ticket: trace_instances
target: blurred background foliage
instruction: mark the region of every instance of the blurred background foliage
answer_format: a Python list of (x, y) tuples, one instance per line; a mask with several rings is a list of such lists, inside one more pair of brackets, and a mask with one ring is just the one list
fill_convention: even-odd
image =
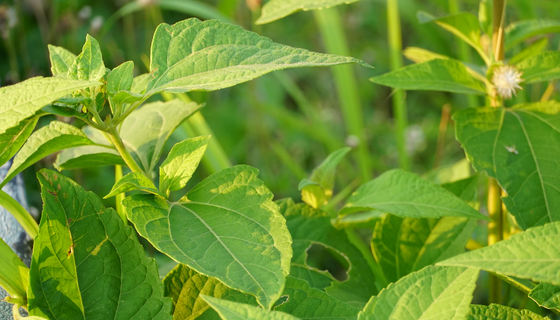
[[(260, 14), (260, 0), (2, 0), (0, 5), (0, 83), (3, 87), (34, 76), (51, 76), (47, 44), (62, 46), (78, 54), (88, 33), (99, 41), (107, 68), (113, 68), (128, 60), (135, 61), (135, 75), (148, 72), (149, 51), (152, 36), (157, 24), (164, 22), (171, 24), (190, 17), (205, 19), (214, 18), (236, 24), (270, 38), (275, 42), (325, 53), (325, 44), (333, 34), (322, 32), (312, 12), (300, 12), (266, 25), (253, 24)], [(299, 201), (298, 182), (303, 178), (331, 152), (346, 145), (354, 147), (359, 140), (345, 122), (332, 71), (328, 68), (308, 68), (276, 72), (234, 87), (213, 92), (191, 92), (188, 97), (206, 105), (201, 112), (232, 164), (247, 164), (260, 169), (260, 177), (275, 195), (276, 199), (291, 197)], [(339, 12), (350, 54), (369, 63), (376, 69), (369, 69), (353, 66), (357, 97), (361, 105), (369, 175), (373, 177), (389, 169), (399, 167), (390, 89), (371, 83), (367, 78), (390, 71), (390, 50), (387, 38), (386, 0), (362, 0), (355, 3), (330, 9)], [(483, 105), (484, 101), (447, 93), (418, 91), (406, 93), (408, 124), (406, 131), (406, 148), (410, 158), (411, 170), (420, 174), (457, 163), (465, 156), (454, 136), (451, 114), (472, 104)], [(441, 17), (458, 9), (478, 15), (479, 0), (399, 0), (403, 47), (418, 47), (456, 58), (460, 56), (476, 57), (469, 47), (461, 46), (453, 36), (434, 24), (420, 24), (415, 16), (420, 9)], [(560, 15), (559, 0), (509, 0), (506, 24), (520, 20), (556, 18)], [(114, 182), (114, 167), (103, 167), (63, 172), (90, 190), (100, 195), (107, 195)], [(362, 180), (357, 156), (353, 154), (345, 159), (338, 171), (335, 193), (349, 185), (355, 188)], [(41, 209), (41, 199), (35, 174), (41, 167), (51, 167), (55, 157), (49, 157), (24, 172), (29, 203), (37, 213)], [(546, 89), (545, 85), (531, 85), (517, 95), (516, 102), (537, 101)], [(210, 165), (201, 165), (187, 187), (191, 187), (215, 171)], [(174, 133), (167, 146), (167, 152), (173, 144), (193, 134), (192, 127), (186, 126)], [(560, 34), (547, 35), (547, 47), (553, 50), (559, 47)], [(174, 265), (160, 256), (159, 264), (163, 275)], [(518, 52), (531, 44), (532, 40), (516, 47)], [(53, 118), (42, 117), (42, 126)], [(114, 200), (108, 199), (105, 205), (114, 205)], [(318, 264), (329, 259), (319, 256)], [(484, 240), (484, 233), (474, 237)], [(482, 61), (471, 60), (475, 64), (482, 65)], [(526, 304), (526, 300), (510, 304)], [(405, 64), (413, 63), (405, 58)]]

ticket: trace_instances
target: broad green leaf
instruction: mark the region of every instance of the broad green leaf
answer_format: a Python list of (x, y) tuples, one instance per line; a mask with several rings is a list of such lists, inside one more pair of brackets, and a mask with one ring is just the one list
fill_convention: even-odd
[(381, 220), (385, 213), (377, 210), (371, 210), (369, 211), (359, 212), (342, 215), (338, 215), (336, 219), (332, 223), (335, 227), (340, 229), (349, 228), (367, 228), (374, 229), (377, 223)]
[(148, 179), (143, 173), (131, 172), (126, 175), (116, 182), (109, 193), (103, 198), (106, 199), (112, 197), (118, 194), (126, 192), (135, 190), (139, 190), (158, 195), (165, 196), (154, 186), (153, 182)]
[(153, 171), (157, 164), (163, 150), (164, 145), (168, 138), (179, 125), (191, 115), (198, 110), (201, 106), (194, 102), (186, 103), (177, 99), (166, 102), (159, 101), (147, 104), (132, 113), (125, 120), (122, 125), (120, 135), (126, 148), (127, 148), (136, 162), (147, 172)]
[(131, 227), (124, 225), (123, 221), (112, 208), (106, 209), (99, 198), (94, 194), (86, 191), (74, 182), (60, 174), (50, 170), (42, 170), (38, 174), (44, 204), (39, 234), (35, 241), (29, 280), (29, 309), (31, 315), (55, 319), (170, 319), (171, 299), (163, 298), (163, 285), (159, 280), (157, 267), (153, 259), (147, 258)]
[(450, 320), (463, 320), (468, 312), (479, 269), (429, 266), (419, 271), (411, 274), (390, 285), (379, 293), (377, 297), (372, 297), (357, 319), (361, 320), (406, 320), (427, 319)]
[(228, 301), (215, 298), (204, 295), (200, 296), (219, 314), (222, 320), (261, 320), (265, 319), (270, 320), (296, 320), (300, 319), (286, 313), (274, 311), (270, 311), (257, 307), (245, 304)]
[(350, 4), (359, 0), (270, 0), (262, 7), (261, 16), (256, 20), (255, 24), (266, 24), (285, 17), (289, 15), (302, 10), (305, 11), (326, 9), (332, 7), (343, 4)]
[(486, 216), (482, 215), (452, 193), (441, 187), (425, 180), (414, 174), (400, 170), (392, 170), (384, 173), (380, 176), (360, 186), (353, 194), (340, 212), (341, 215), (359, 211), (364, 211), (373, 209), (403, 217), (418, 218), (433, 218), (447, 216), (481, 219), (488, 220)]
[(548, 81), (555, 80), (560, 78), (560, 52), (556, 51), (549, 51), (540, 53), (528, 58), (517, 64), (517, 68), (523, 72), (523, 78), (527, 84)]
[(0, 286), (13, 298), (26, 298), (27, 292), (29, 270), (25, 265), (9, 246), (0, 238), (0, 271)]
[[(313, 208), (303, 203), (295, 204), (290, 198), (279, 201), (281, 212), (285, 216), (288, 228), (293, 239), (293, 256), (290, 275), (299, 277), (309, 282), (313, 288), (323, 289), (332, 296), (355, 306), (363, 307), (370, 297), (377, 293), (374, 276), (367, 262), (361, 253), (349, 240), (344, 230), (339, 230), (333, 227), (330, 222), (330, 214), (324, 211)], [(307, 250), (314, 244), (319, 244), (337, 253), (346, 259), (349, 265), (348, 279), (342, 282), (333, 279), (328, 272), (318, 270), (307, 265)], [(325, 288), (325, 284), (330, 281), (331, 285)]]
[(490, 306), (476, 305), (471, 305), (469, 313), (466, 320), (551, 320), (547, 317), (543, 317), (531, 311), (527, 310), (520, 310), (496, 304), (491, 304)]
[(20, 172), (45, 157), (58, 151), (68, 148), (85, 145), (94, 145), (95, 143), (88, 138), (82, 131), (75, 127), (65, 123), (57, 121), (52, 121), (49, 125), (41, 128), (32, 134), (15, 157), (13, 163), (4, 180), (0, 185), (3, 186)]
[(197, 185), (179, 202), (168, 202), (164, 198), (154, 195), (133, 195), (126, 198), (123, 203), (127, 210), (128, 217), (134, 224), (138, 232), (147, 239), (159, 250), (178, 262), (183, 263), (201, 273), (218, 279), (225, 284), (235, 289), (255, 295), (259, 304), (268, 309), (278, 299), (282, 291), (292, 255), (291, 240), (284, 218), (278, 211), (278, 206), (272, 202), (273, 195), (257, 177), (258, 171), (252, 167), (240, 165), (217, 172)]
[(414, 47), (408, 47), (403, 51), (403, 55), (410, 60), (416, 63), (421, 63), (432, 60), (439, 59), (447, 60), (451, 59), (450, 57), (433, 52), (422, 48)]
[(101, 50), (97, 41), (88, 34), (86, 37), (86, 41), (82, 49), (82, 52), (77, 56), (68, 70), (68, 79), (98, 81), (105, 75), (106, 70), (102, 58)]
[(548, 282), (556, 285), (560, 285), (560, 277), (558, 273), (560, 269), (560, 222), (554, 222), (538, 227), (531, 228), (522, 233), (514, 234), (508, 240), (501, 241), (491, 246), (462, 254), (438, 263), (438, 265), (472, 267), (516, 277), (532, 279), (533, 281)]
[(422, 175), (423, 178), (434, 183), (438, 184), (442, 184), (451, 183), (459, 180), (468, 179), (471, 175), (471, 165), (467, 159), (463, 159), (458, 162), (446, 165), (440, 166), (429, 171)]
[(484, 55), (484, 51), (482, 48), (480, 41), (480, 25), (477, 17), (469, 13), (459, 13), (450, 15), (445, 17), (437, 18), (428, 13), (422, 11), (418, 11), (417, 15), (419, 22), (422, 23), (434, 22), (446, 30), (458, 37), (477, 50), (482, 55)]
[(310, 287), (309, 282), (292, 277), (288, 277), (286, 281), (286, 285), (284, 289), (283, 296), (288, 297), (286, 302), (274, 308), (275, 311), (282, 311), (297, 317), (303, 320), (313, 320), (317, 319), (334, 320), (355, 320), (360, 310), (359, 309), (333, 297), (321, 290)]
[(560, 32), (560, 22), (558, 21), (543, 19), (539, 19), (533, 20), (520, 21), (513, 23), (506, 28), (505, 33), (505, 49), (508, 50), (524, 40), (543, 34)]
[(551, 173), (556, 172), (560, 155), (560, 151), (550, 146), (560, 139), (560, 104), (553, 101), (545, 103), (537, 103), (525, 105), (518, 105), (512, 108), (471, 108), (457, 112), (453, 117), (456, 124), (456, 135), (473, 167), (478, 171), (484, 171), (491, 177), (496, 178), (507, 195), (503, 200), (511, 214), (515, 216), (518, 225), (523, 229), (544, 224), (548, 222), (560, 220), (560, 181)]
[(427, 266), (462, 253), (476, 226), (476, 220), (472, 219), (452, 217), (443, 217), (439, 219), (429, 219), (403, 218), (388, 214), (382, 220), (375, 228), (372, 240), (372, 249), (375, 257), (389, 282), (394, 282), (412, 272), (417, 271)]
[(209, 142), (210, 136), (201, 136), (203, 137), (198, 137), (187, 139), (174, 145), (165, 161), (160, 165), (160, 190), (164, 193), (181, 189), (185, 186), (198, 166), (207, 147)]
[(61, 47), (55, 46), (49, 44), (48, 47), (50, 57), (51, 67), (51, 71), (54, 76), (65, 78), (67, 77), (68, 70), (73, 63), (76, 57), (77, 56), (66, 49)]
[(344, 157), (352, 148), (342, 148), (332, 153), (318, 166), (314, 169), (309, 179), (302, 180), (299, 185), (299, 190), (301, 190), (302, 196), (302, 200), (313, 207), (316, 208), (327, 203), (330, 199), (332, 197), (334, 185), (334, 180), (337, 167)]
[(149, 82), (151, 77), (151, 73), (145, 73), (147, 74), (142, 74), (138, 76), (134, 77), (130, 91), (134, 93), (141, 94), (145, 93), (145, 91)]
[(520, 52), (511, 57), (508, 62), (510, 65), (514, 65), (545, 50), (548, 44), (548, 38), (545, 37), (536, 41), (524, 49)]
[(106, 88), (109, 94), (113, 95), (120, 91), (125, 90), (130, 90), (132, 86), (133, 80), (133, 75), (134, 63), (131, 61), (127, 61), (114, 69), (108, 74), (107, 79), (107, 83)]
[(269, 39), (245, 30), (238, 26), (213, 20), (202, 22), (194, 17), (177, 23), (173, 25), (161, 24), (156, 29), (152, 43), (150, 68), (152, 75), (147, 91), (150, 95), (161, 91), (182, 92), (197, 90), (211, 91), (232, 86), (255, 78), (270, 72), (281, 69), (310, 66), (329, 66), (350, 63), (356, 63), (366, 67), (370, 67), (367, 63), (353, 58), (312, 52), (274, 43)]
[(192, 320), (196, 319), (217, 320), (221, 319), (218, 315), (199, 295), (205, 295), (227, 300), (254, 305), (258, 305), (254, 297), (232, 289), (214, 278), (203, 275), (183, 264), (178, 264), (163, 280), (165, 291), (165, 296), (172, 298), (174, 307), (173, 316), (173, 320)]
[(126, 166), (125, 162), (116, 150), (112, 147), (108, 145), (108, 141), (101, 132), (89, 126), (85, 126), (81, 129), (88, 138), (97, 144), (77, 147), (66, 149), (58, 153), (54, 166), (58, 171), (100, 166), (115, 165), (119, 165)]
[(90, 81), (72, 80), (54, 77), (50, 78), (35, 77), (14, 85), (0, 88), (0, 95), (3, 99), (0, 99), (0, 135), (4, 133), (11, 128), (18, 126), (20, 122), (33, 116), (43, 107), (48, 104), (77, 90), (100, 85), (98, 81)]
[(485, 94), (486, 90), (484, 83), (474, 78), (462, 63), (454, 60), (433, 59), (429, 61), (404, 67), (377, 77), (369, 78), (372, 82), (398, 89), (411, 90), (428, 90), (480, 95)]
[(40, 116), (35, 116), (31, 118), (23, 121), (22, 121), (16, 126), (9, 129), (3, 134), (0, 135), (0, 166), (4, 165), (8, 160), (12, 158), (21, 147), (31, 134), (35, 127)]
[(539, 306), (558, 311), (560, 311), (560, 287), (552, 284), (546, 283), (541, 283), (530, 292), (529, 297), (535, 301)]

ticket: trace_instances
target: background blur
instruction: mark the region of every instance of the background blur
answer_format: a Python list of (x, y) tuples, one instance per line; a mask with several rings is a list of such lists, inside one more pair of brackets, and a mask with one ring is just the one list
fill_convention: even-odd
[[(47, 44), (62, 46), (78, 55), (88, 32), (99, 41), (107, 68), (113, 68), (128, 60), (135, 61), (135, 75), (148, 72), (149, 51), (152, 35), (157, 25), (163, 22), (171, 24), (192, 17), (203, 19), (215, 18), (236, 24), (270, 38), (275, 42), (319, 52), (327, 52), (324, 44), (332, 34), (321, 33), (313, 12), (300, 12), (263, 26), (253, 24), (260, 14), (260, 0), (138, 0), (0, 0), (0, 85), (6, 86), (34, 76), (51, 76)], [(260, 177), (275, 195), (276, 199), (291, 197), (299, 201), (298, 182), (303, 178), (331, 152), (346, 145), (354, 146), (357, 138), (348, 134), (331, 68), (307, 68), (276, 72), (234, 87), (213, 92), (192, 92), (190, 98), (206, 105), (201, 112), (232, 164), (247, 164), (260, 169)], [(392, 110), (391, 89), (373, 84), (367, 78), (390, 71), (389, 50), (387, 35), (386, 2), (382, 0), (363, 0), (334, 8), (340, 15), (350, 55), (370, 63), (375, 69), (352, 66), (359, 101), (362, 108), (368, 154), (368, 169), (371, 177), (399, 166)], [(482, 100), (469, 100), (464, 96), (435, 92), (406, 92), (406, 102), (408, 109), (407, 148), (414, 172), (424, 174), (437, 167), (454, 164), (465, 157), (454, 135), (450, 114), (471, 104), (484, 104)], [(472, 63), (479, 64), (470, 48), (462, 47), (453, 36), (434, 24), (419, 24), (415, 14), (421, 9), (439, 17), (448, 14), (457, 3), (460, 10), (478, 15), (479, 0), (399, 0), (400, 7), (403, 47), (419, 47), (453, 57), (461, 55), (472, 56)], [(508, 0), (507, 22), (530, 19), (557, 19), (560, 15), (560, 0)], [(114, 167), (63, 172), (98, 195), (107, 195), (114, 182)], [(339, 167), (335, 192), (351, 184), (355, 187), (362, 181), (355, 151)], [(41, 201), (35, 174), (41, 167), (51, 167), (55, 157), (49, 157), (24, 172), (29, 202), (36, 212), (40, 211)], [(538, 100), (547, 86), (532, 85), (520, 92), (517, 101)], [(201, 166), (187, 187), (191, 187), (213, 172), (208, 166)], [(181, 127), (168, 142), (167, 152), (174, 143), (188, 137), (188, 131)], [(548, 49), (559, 48), (560, 34), (548, 35)], [(164, 269), (173, 266), (160, 258), (159, 266)], [(42, 126), (53, 118), (42, 117)], [(114, 206), (114, 199), (108, 199), (106, 205)], [(413, 63), (405, 58), (405, 64)]]

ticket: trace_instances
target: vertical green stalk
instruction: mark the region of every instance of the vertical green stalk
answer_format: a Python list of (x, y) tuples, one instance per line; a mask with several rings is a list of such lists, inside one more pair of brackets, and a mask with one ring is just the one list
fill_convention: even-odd
[[(487, 202), (489, 217), (493, 220), (488, 223), (488, 247), (502, 240), (502, 205), (500, 197), (501, 195), (501, 190), (496, 180), (492, 178), (489, 178), (488, 185), (488, 197)], [(501, 280), (490, 273), (489, 280), (489, 295), (490, 303), (500, 303), (501, 297)]]
[(0, 190), (0, 205), (8, 211), (18, 222), (30, 237), (33, 239), (37, 236), (39, 231), (39, 227), (37, 223), (34, 219), (21, 205), (21, 204), (14, 199), (4, 191)]
[[(361, 104), (359, 98), (359, 93), (352, 66), (348, 65), (332, 66), (332, 70), (345, 122), (346, 129), (348, 134), (358, 137), (359, 141), (357, 159), (360, 169), (362, 181), (367, 181), (371, 179), (370, 162), (367, 145), (364, 132), (364, 117)], [(313, 11), (315, 19), (319, 28), (326, 50), (330, 53), (346, 56), (350, 55), (343, 28), (337, 8), (329, 8), (331, 9), (315, 10)]]
[(130, 154), (126, 149), (122, 141), (115, 128), (111, 128), (111, 130), (107, 133), (112, 143), (115, 147), (129, 168), (134, 172), (143, 173), (143, 171), (135, 161)]
[[(125, 197), (125, 193), (120, 193), (115, 196), (116, 208), (116, 210), (119, 215), (123, 220), (126, 225), (127, 223), (127, 219), (124, 207), (122, 203)], [(115, 168), (115, 183), (119, 181), (123, 176), (122, 166), (120, 165), (116, 165)]]
[[(402, 90), (395, 90), (392, 100), (394, 115), (396, 123), (396, 138), (400, 167), (405, 170), (410, 170), (410, 161), (406, 149), (406, 129), (408, 125), (406, 100), (405, 99), (405, 92)], [(388, 34), (391, 69), (396, 70), (403, 66), (402, 49), (402, 39), (398, 4), (398, 0), (387, 0), (387, 12)]]

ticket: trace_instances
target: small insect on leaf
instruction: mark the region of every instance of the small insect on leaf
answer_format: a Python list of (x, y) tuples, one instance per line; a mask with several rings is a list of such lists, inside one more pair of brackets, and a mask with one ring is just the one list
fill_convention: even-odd
[(505, 146), (506, 150), (511, 153), (513, 153), (517, 155), (520, 153), (516, 150), (515, 145), (510, 146), (512, 147), (508, 146)]
[(70, 257), (74, 252), (74, 244), (70, 245), (70, 246), (67, 253), (68, 254), (68, 258), (70, 258)]

